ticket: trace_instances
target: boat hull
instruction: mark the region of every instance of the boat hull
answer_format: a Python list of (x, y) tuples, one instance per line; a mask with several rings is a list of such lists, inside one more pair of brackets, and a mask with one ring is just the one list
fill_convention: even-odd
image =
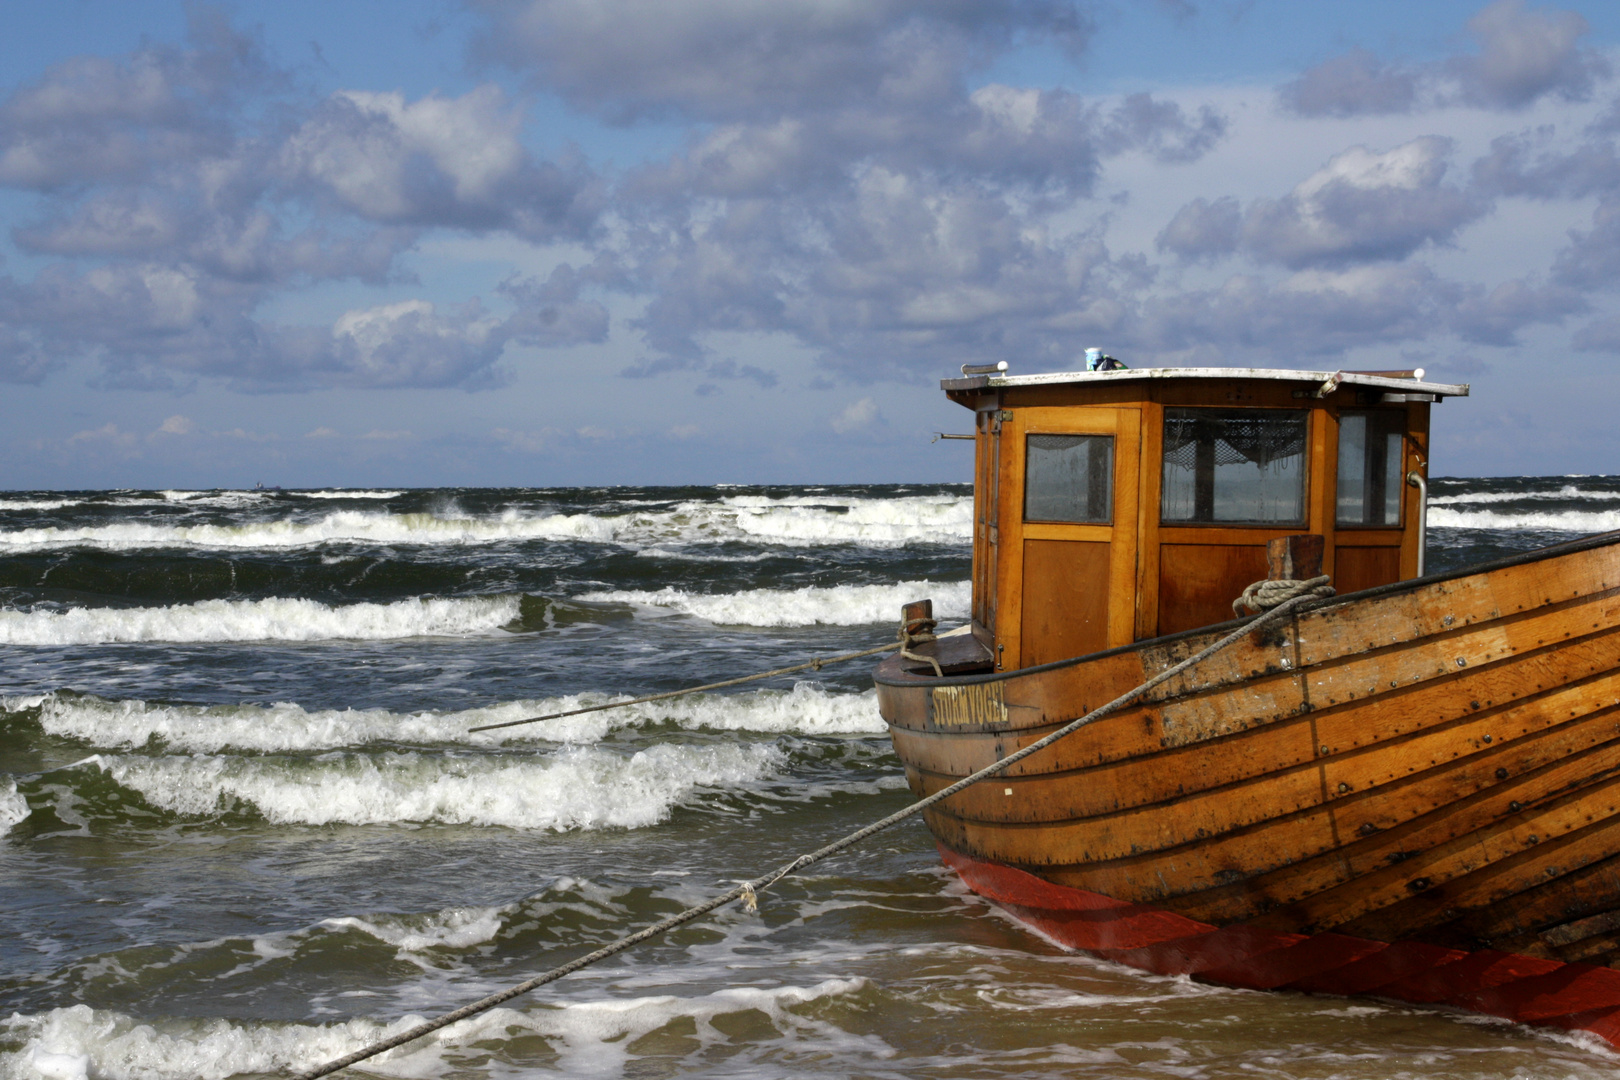
[(1620, 1047), (1620, 970), (1483, 949), (1469, 952), (1416, 942), (1386, 943), (1337, 933), (1293, 934), (1240, 924), (1218, 927), (1148, 906), (1130, 904), (1095, 893), (1058, 886), (1020, 870), (975, 860), (941, 847), (942, 858), (974, 892), (993, 901), (1059, 944), (1155, 974), (1191, 976), (1202, 981), (1249, 989), (1369, 996), (1439, 1007), (1451, 1007), (1522, 1023), (1588, 1031)]
[[(1339, 940), (1377, 944), (1377, 955), (1487, 955), (1605, 970), (1620, 956), (1620, 537), (1612, 534), (1453, 574), (1439, 575), (1342, 597), (1253, 635), (1125, 708), (931, 809), (925, 819), (953, 865), (1003, 868), (1058, 887), (1207, 927), (1314, 940), (1308, 951)], [(1231, 629), (1225, 625), (1020, 671), (940, 679), (897, 657), (877, 671), (880, 706), (914, 792), (924, 796), (1007, 755), (1146, 681)], [(1199, 975), (1229, 982), (1218, 963)]]

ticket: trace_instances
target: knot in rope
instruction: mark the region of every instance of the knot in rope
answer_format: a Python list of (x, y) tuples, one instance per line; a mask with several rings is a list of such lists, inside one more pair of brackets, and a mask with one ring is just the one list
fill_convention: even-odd
[(1232, 602), (1234, 614), (1240, 616), (1265, 612), (1297, 597), (1307, 596), (1323, 599), (1332, 598), (1337, 593), (1329, 583), (1331, 579), (1329, 575), (1323, 575), (1303, 581), (1292, 579), (1267, 579), (1255, 582), (1246, 587), (1240, 597)]
[(936, 658), (911, 652), (913, 646), (936, 640), (936, 636), (933, 632), (938, 622), (931, 618), (919, 618), (910, 620), (902, 620), (897, 634), (902, 646), (899, 653), (902, 658), (931, 664), (937, 677), (943, 677), (943, 672)]

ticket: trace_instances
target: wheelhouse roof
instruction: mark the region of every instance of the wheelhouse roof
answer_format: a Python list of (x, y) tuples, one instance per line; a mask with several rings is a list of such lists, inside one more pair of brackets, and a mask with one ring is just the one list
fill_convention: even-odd
[(1075, 371), (1022, 375), (992, 374), (942, 379), (941, 388), (947, 391), (962, 391), (1072, 384), (1095, 384), (1152, 380), (1233, 380), (1284, 381), (1319, 387), (1332, 379), (1340, 385), (1369, 387), (1388, 391), (1432, 395), (1437, 398), (1469, 396), (1469, 384), (1447, 384), (1404, 377), (1346, 371), (1308, 371), (1281, 369), (1196, 367), (1192, 368), (1151, 368), (1104, 371)]

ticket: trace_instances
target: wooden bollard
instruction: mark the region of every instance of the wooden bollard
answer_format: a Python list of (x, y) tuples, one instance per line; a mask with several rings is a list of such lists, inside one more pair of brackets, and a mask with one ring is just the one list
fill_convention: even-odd
[(1270, 540), (1267, 545), (1268, 578), (1272, 580), (1291, 580), (1306, 581), (1321, 575), (1325, 541), (1321, 534), (1295, 534)]

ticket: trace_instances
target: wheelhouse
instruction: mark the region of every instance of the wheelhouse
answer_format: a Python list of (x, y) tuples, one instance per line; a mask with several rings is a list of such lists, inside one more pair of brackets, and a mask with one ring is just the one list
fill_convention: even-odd
[(1309, 533), (1322, 537), (1322, 567), (1342, 594), (1419, 574), (1431, 405), (1469, 387), (1422, 381), (1422, 372), (1312, 372), (1254, 369), (1142, 369), (1013, 376), (995, 373), (942, 381), (947, 395), (976, 414), (972, 629), (1000, 670), (1024, 668), (1222, 621), (1245, 586), (1267, 575), (1267, 544), (1280, 537)]

